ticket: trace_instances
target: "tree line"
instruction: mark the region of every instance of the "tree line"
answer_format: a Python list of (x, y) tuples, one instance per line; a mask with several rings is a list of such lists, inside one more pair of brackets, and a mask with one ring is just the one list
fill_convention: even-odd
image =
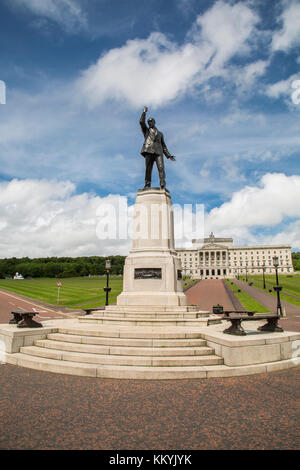
[[(37, 258), (31, 259), (27, 257), (21, 258), (12, 258), (0, 259), (0, 278), (13, 277), (17, 271), (25, 277), (30, 277), (34, 278), (45, 277), (60, 278), (85, 276), (94, 275), (104, 275), (106, 272), (105, 263), (106, 259), (111, 259), (111, 268), (110, 273), (113, 275), (122, 275), (126, 256), (114, 255), (115, 256), (103, 257), (99, 256), (81, 257), (74, 258), (70, 257), (59, 257)], [(300, 252), (294, 252), (292, 255), (294, 270), (300, 271)]]
[(31, 259), (27, 257), (21, 258), (12, 258), (0, 259), (0, 278), (13, 277), (17, 271), (25, 277), (39, 278), (44, 277), (60, 278), (86, 276), (93, 275), (102, 275), (106, 273), (105, 263), (106, 259), (111, 259), (111, 268), (110, 273), (113, 275), (122, 275), (125, 260), (125, 256), (114, 255), (116, 256), (105, 257), (97, 256), (71, 258), (73, 257), (60, 257), (38, 258)]
[(295, 271), (300, 271), (300, 252), (295, 252), (293, 253), (292, 254), (292, 258), (293, 266)]

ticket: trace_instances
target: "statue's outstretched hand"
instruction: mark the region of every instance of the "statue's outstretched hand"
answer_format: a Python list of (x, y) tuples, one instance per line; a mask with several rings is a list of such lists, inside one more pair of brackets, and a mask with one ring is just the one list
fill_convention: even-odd
[(147, 106), (144, 106), (143, 112), (146, 113), (147, 113), (148, 109)]
[(173, 155), (172, 157), (171, 155), (170, 160), (175, 161), (176, 161), (176, 159)]

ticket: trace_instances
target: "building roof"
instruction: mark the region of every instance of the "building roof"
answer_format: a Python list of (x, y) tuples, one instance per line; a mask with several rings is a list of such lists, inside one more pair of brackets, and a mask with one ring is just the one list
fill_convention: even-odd
[(208, 250), (212, 249), (217, 250), (246, 250), (269, 249), (267, 250), (276, 249), (291, 249), (291, 245), (284, 244), (280, 245), (260, 245), (238, 246), (233, 246), (233, 238), (228, 238), (220, 237), (222, 238), (215, 237), (212, 231), (209, 236), (209, 237), (201, 239), (192, 239), (192, 245), (200, 245), (202, 246), (197, 246), (190, 248), (176, 248), (176, 251), (190, 251), (192, 252), (202, 250)]

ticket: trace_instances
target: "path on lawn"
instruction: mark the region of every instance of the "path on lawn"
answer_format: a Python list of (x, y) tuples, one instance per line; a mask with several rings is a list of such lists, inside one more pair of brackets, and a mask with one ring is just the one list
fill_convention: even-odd
[[(245, 292), (255, 299), (262, 305), (271, 311), (275, 313), (277, 304), (277, 298), (271, 295), (267, 292), (261, 290), (253, 286), (249, 286), (246, 282), (234, 279), (235, 284)], [(290, 317), (293, 316), (300, 316), (300, 307), (281, 300), (282, 307), (286, 310), (286, 315)]]
[[(226, 284), (221, 280), (202, 280), (185, 292), (188, 298), (188, 305), (198, 305), (201, 310), (207, 310), (212, 312), (212, 307), (217, 304), (223, 305), (224, 310), (244, 310), (245, 308)], [(233, 280), (242, 290), (270, 310), (274, 312), (276, 309), (276, 298), (268, 294), (241, 281)], [(282, 318), (280, 321), (280, 325), (287, 331), (300, 331), (300, 309), (297, 307), (286, 302), (281, 302), (286, 309), (287, 317)]]
[(207, 310), (211, 312), (213, 307), (219, 304), (223, 306), (224, 310), (240, 310), (244, 309), (235, 297), (233, 293), (232, 297), (227, 290), (222, 280), (211, 279), (209, 280), (202, 280), (185, 292), (188, 299), (188, 305), (195, 305), (199, 306), (200, 310)]

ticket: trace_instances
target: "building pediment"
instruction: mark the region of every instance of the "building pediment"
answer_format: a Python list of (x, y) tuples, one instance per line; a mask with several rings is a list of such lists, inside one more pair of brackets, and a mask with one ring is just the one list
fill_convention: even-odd
[(206, 249), (221, 250), (228, 250), (228, 246), (223, 245), (214, 243), (208, 243), (204, 245), (203, 246), (201, 249)]

